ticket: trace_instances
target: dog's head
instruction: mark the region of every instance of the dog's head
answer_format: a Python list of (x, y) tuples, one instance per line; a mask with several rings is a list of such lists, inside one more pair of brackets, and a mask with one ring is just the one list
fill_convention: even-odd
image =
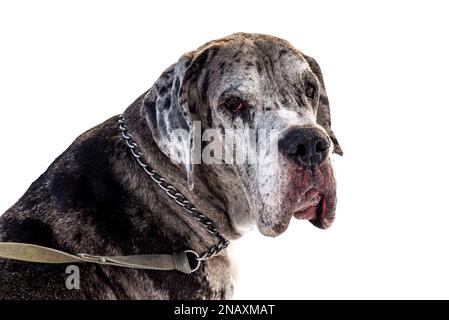
[[(316, 227), (328, 228), (334, 219), (336, 202), (336, 189), (330, 154), (334, 152), (341, 155), (342, 151), (331, 128), (329, 105), (320, 68), (315, 60), (299, 52), (286, 41), (266, 35), (238, 33), (222, 39), (209, 42), (195, 51), (183, 55), (177, 63), (166, 70), (145, 97), (142, 109), (158, 146), (166, 155), (181, 161), (185, 166), (188, 177), (195, 170), (214, 171), (211, 175), (226, 193), (228, 214), (236, 230), (241, 231), (255, 222), (262, 234), (272, 236), (280, 234), (287, 228), (292, 217), (310, 220)], [(194, 143), (196, 133), (204, 140), (199, 143)], [(195, 125), (195, 121), (201, 121), (201, 130)], [(211, 141), (210, 145), (206, 145), (205, 141)], [(180, 129), (187, 134), (180, 134)]]

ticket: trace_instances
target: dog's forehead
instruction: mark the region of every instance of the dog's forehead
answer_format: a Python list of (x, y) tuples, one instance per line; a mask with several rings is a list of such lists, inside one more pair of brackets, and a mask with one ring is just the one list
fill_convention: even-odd
[(276, 40), (277, 38), (270, 37), (255, 40), (244, 38), (218, 44), (214, 57), (208, 64), (211, 87), (224, 90), (228, 87), (240, 87), (245, 90), (250, 91), (262, 91), (266, 92), (270, 91), (289, 90), (289, 89), (296, 90), (301, 81), (302, 75), (306, 72), (311, 72), (309, 65), (301, 53), (294, 48), (285, 41), (281, 40)]

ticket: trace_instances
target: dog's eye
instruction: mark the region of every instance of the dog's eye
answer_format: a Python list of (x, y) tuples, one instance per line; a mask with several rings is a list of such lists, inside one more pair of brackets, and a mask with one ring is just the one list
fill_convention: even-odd
[(244, 107), (244, 103), (240, 98), (236, 97), (232, 97), (228, 99), (227, 99), (225, 103), (226, 108), (235, 113), (237, 113), (241, 111)]
[(310, 83), (308, 83), (306, 84), (306, 88), (305, 92), (307, 97), (311, 99), (313, 99), (315, 97), (315, 93), (316, 89), (314, 85)]

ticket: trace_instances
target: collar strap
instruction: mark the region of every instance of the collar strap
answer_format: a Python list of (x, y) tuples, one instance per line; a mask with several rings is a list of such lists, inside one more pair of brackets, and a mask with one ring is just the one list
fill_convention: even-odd
[(78, 263), (83, 262), (129, 268), (153, 270), (177, 270), (184, 273), (189, 274), (195, 271), (199, 268), (200, 262), (198, 261), (195, 267), (191, 268), (187, 254), (192, 252), (187, 251), (170, 254), (135, 255), (127, 256), (98, 256), (87, 254), (80, 254), (74, 255), (61, 251), (41, 246), (26, 243), (0, 242), (0, 258), (4, 258), (29, 262), (53, 264), (57, 264)]

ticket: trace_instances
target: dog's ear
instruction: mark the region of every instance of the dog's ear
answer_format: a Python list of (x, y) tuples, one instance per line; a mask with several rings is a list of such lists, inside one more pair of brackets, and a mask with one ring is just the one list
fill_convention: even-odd
[(318, 77), (320, 84), (320, 94), (318, 107), (317, 114), (317, 123), (323, 127), (326, 131), (333, 143), (334, 147), (334, 153), (342, 156), (343, 152), (336, 137), (331, 128), (331, 118), (330, 111), (329, 102), (325, 87), (322, 73), (320, 67), (316, 61), (316, 60), (311, 57), (307, 56), (303, 54), (309, 65), (313, 73)]
[(189, 185), (192, 183), (191, 179), (191, 175), (193, 168), (191, 161), (191, 147), (192, 119), (188, 109), (187, 102), (183, 97), (183, 92), (182, 87), (185, 75), (191, 60), (187, 54), (180, 58), (178, 62), (166, 69), (146, 94), (141, 109), (141, 113), (146, 119), (154, 140), (162, 152), (174, 162), (181, 163), (185, 166)]
[(190, 188), (193, 188), (193, 182), (192, 178), (193, 168), (193, 145), (194, 128), (193, 123), (196, 101), (189, 101), (189, 88), (192, 88), (191, 84), (197, 80), (199, 74), (208, 58), (209, 49), (205, 49), (198, 52), (193, 52), (185, 54), (180, 58), (178, 62), (166, 69), (148, 92), (144, 98), (142, 106), (141, 113), (146, 119), (156, 143), (162, 152), (175, 162), (180, 162), (186, 167), (187, 177)]

